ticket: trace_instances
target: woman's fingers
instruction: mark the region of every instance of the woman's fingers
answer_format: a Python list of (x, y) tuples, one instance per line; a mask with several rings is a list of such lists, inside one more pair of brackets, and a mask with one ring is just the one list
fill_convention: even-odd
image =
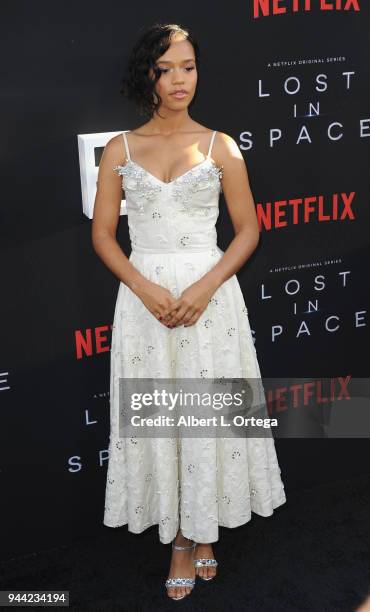
[(199, 314), (196, 308), (190, 308), (186, 313), (184, 317), (179, 321), (178, 325), (182, 325), (186, 326), (190, 324), (191, 321), (195, 321), (199, 318)]
[(183, 316), (176, 321), (172, 324), (174, 327), (183, 326), (187, 327), (196, 323), (199, 318), (201, 313), (197, 309), (193, 308), (191, 308), (184, 312)]
[(169, 320), (167, 321), (170, 326), (174, 326), (181, 325), (184, 317), (187, 316), (188, 312), (193, 310), (190, 305), (186, 304), (181, 306), (176, 311), (172, 313)]
[(166, 308), (162, 309), (160, 321), (168, 327), (175, 327), (183, 325), (186, 326), (193, 325), (198, 319), (201, 314), (200, 308), (193, 304), (186, 298), (181, 297), (177, 300), (176, 300)]
[(195, 313), (188, 322), (184, 323), (184, 327), (187, 327), (195, 324), (199, 318), (200, 315), (196, 314), (198, 313)]

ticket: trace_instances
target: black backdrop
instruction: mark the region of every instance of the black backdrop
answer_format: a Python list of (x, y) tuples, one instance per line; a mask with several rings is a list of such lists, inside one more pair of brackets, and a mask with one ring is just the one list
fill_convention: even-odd
[[(198, 98), (191, 115), (199, 122), (233, 136), (243, 151), (261, 224), (261, 240), (255, 253), (238, 274), (249, 313), (263, 376), (368, 376), (367, 324), (368, 312), (370, 94), (369, 90), (369, 9), (362, 0), (357, 2), (327, 3), (311, 0), (311, 10), (292, 11), (293, 1), (279, 2), (286, 12), (255, 15), (252, 0), (178, 4), (171, 1), (132, 3), (81, 1), (76, 3), (23, 2), (2, 4), (1, 134), (2, 144), (1, 252), (2, 258), (1, 397), (2, 557), (8, 558), (71, 541), (76, 536), (93, 534), (102, 528), (109, 428), (109, 356), (110, 338), (118, 281), (91, 249), (91, 220), (83, 214), (77, 136), (133, 129), (145, 121), (119, 94), (122, 67), (141, 26), (157, 21), (176, 22), (192, 28), (200, 40), (202, 58)], [(277, 439), (276, 444), (289, 504), (289, 490), (366, 472), (368, 439)], [(222, 196), (218, 226), (219, 246), (225, 250), (233, 234)], [(301, 204), (295, 220), (289, 200), (321, 196), (325, 220), (319, 217), (319, 201), (312, 200), (313, 212), (305, 219)], [(130, 251), (126, 216), (121, 217), (117, 238), (128, 256)], [(352, 215), (342, 219), (343, 197), (352, 199)], [(301, 288), (294, 296), (286, 294), (286, 283), (294, 278)], [(78, 353), (79, 338), (91, 339), (91, 351)], [(322, 274), (326, 284), (322, 291), (315, 290), (315, 277)], [(338, 194), (338, 219), (333, 218), (333, 194)], [(308, 301), (318, 299), (318, 311), (308, 312)], [(273, 222), (269, 230), (261, 219), (269, 213)], [(319, 105), (319, 115), (308, 116), (311, 105)], [(332, 316), (330, 327), (338, 325), (337, 331), (327, 331), (326, 322)], [(273, 340), (275, 325), (282, 332)], [(284, 214), (278, 227), (278, 209)], [(272, 1), (259, 4), (272, 7)]]

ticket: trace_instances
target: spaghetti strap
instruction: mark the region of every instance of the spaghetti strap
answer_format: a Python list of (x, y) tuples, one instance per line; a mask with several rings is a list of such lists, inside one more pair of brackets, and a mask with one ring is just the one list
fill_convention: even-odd
[(208, 151), (207, 158), (209, 158), (211, 154), (213, 144), (217, 131), (215, 131), (217, 130), (213, 131), (212, 137), (210, 143), (209, 149)]
[(122, 133), (125, 145), (125, 149), (126, 155), (128, 160), (131, 160), (130, 152), (127, 139), (126, 132), (124, 132)]

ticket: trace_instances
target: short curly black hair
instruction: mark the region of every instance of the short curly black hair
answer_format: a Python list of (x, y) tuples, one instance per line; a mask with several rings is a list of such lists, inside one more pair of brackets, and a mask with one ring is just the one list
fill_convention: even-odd
[[(130, 54), (125, 73), (122, 79), (122, 86), (120, 93), (129, 99), (134, 101), (140, 114), (152, 117), (155, 111), (159, 108), (161, 101), (160, 95), (156, 93), (157, 101), (154, 100), (153, 95), (156, 83), (160, 77), (161, 72), (156, 65), (156, 60), (166, 52), (170, 45), (172, 36), (179, 33), (183, 35), (193, 46), (198, 76), (197, 86), (199, 82), (200, 49), (194, 35), (190, 32), (188, 28), (184, 28), (177, 24), (169, 24), (156, 23), (147, 27), (135, 44)], [(149, 73), (151, 67), (155, 75), (154, 80), (150, 79)], [(197, 94), (198, 86), (195, 93), (189, 105), (189, 108), (193, 104)]]

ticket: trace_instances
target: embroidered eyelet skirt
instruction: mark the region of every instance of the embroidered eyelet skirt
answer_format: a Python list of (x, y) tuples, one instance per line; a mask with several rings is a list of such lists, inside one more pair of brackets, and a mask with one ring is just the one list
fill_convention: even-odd
[[(181, 326), (170, 329), (157, 320), (138, 297), (124, 284), (120, 282), (114, 315), (111, 352), (110, 391), (110, 434), (104, 517), (104, 525), (111, 527), (127, 526), (130, 532), (139, 533), (156, 524), (161, 543), (170, 543), (180, 527), (184, 536), (197, 542), (212, 543), (219, 539), (219, 526), (233, 528), (249, 522), (253, 513), (267, 517), (286, 500), (273, 438), (220, 438), (151, 438), (119, 436), (119, 378), (148, 377), (170, 378), (233, 377), (259, 378), (261, 374), (250, 328), (247, 309), (237, 277), (233, 275), (216, 290), (207, 307), (195, 324), (188, 327)], [(224, 254), (216, 244), (192, 250), (186, 248), (186, 231), (179, 238), (177, 252), (135, 248), (135, 239), (130, 261), (145, 277), (169, 289), (175, 297), (209, 271)]]

